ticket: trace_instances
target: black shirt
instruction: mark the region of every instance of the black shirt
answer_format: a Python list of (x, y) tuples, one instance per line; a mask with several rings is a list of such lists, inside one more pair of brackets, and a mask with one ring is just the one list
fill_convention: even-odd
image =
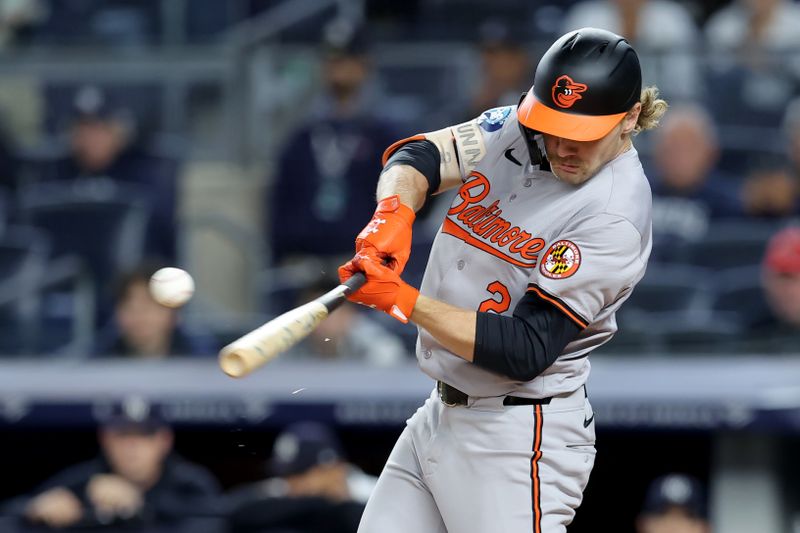
[[(217, 482), (206, 470), (173, 454), (166, 459), (162, 475), (158, 482), (144, 494), (144, 506), (137, 515), (126, 520), (117, 519), (110, 523), (101, 519), (94, 510), (86, 495), (86, 488), (93, 476), (100, 474), (114, 474), (105, 459), (99, 458), (70, 467), (48, 480), (32, 495), (16, 500), (6, 507), (6, 513), (22, 515), (30, 499), (54, 487), (68, 488), (84, 504), (84, 516), (80, 523), (65, 531), (78, 531), (91, 530), (157, 533), (164, 532), (220, 533), (225, 531), (224, 522), (219, 516), (221, 512), (218, 501), (219, 489)], [(23, 529), (29, 531), (29, 525)]]

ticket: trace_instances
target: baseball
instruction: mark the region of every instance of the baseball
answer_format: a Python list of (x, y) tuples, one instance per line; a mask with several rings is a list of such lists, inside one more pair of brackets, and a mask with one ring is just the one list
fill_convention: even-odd
[(151, 277), (149, 284), (150, 293), (156, 301), (162, 305), (173, 308), (179, 307), (183, 305), (192, 297), (195, 287), (194, 281), (190, 274), (184, 270), (173, 267), (166, 267), (155, 272)]

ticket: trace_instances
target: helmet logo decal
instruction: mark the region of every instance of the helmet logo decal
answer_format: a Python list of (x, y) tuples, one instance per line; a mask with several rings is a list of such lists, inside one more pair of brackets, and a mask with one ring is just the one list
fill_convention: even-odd
[(581, 93), (585, 92), (589, 87), (585, 84), (575, 82), (567, 75), (561, 75), (556, 81), (552, 88), (552, 97), (555, 104), (563, 108), (570, 108), (578, 100), (582, 98)]

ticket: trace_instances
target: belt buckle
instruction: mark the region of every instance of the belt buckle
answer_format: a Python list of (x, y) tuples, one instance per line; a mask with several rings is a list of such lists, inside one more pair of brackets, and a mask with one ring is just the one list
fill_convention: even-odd
[(454, 402), (450, 402), (446, 401), (444, 395), (443, 391), (443, 387), (444, 383), (438, 380), (437, 387), (440, 399), (441, 402), (446, 406), (451, 407), (455, 407), (460, 404)]

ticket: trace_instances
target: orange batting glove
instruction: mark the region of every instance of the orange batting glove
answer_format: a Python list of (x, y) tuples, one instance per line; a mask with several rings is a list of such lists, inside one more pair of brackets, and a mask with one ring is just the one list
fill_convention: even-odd
[(412, 225), (415, 219), (415, 211), (400, 202), (398, 194), (382, 199), (378, 204), (376, 210), (370, 222), (358, 235), (356, 239), (356, 255), (365, 255), (374, 259), (376, 263), (382, 262), (387, 265), (397, 274), (401, 274), (410, 256), (412, 233)]
[(341, 282), (347, 281), (355, 272), (361, 271), (365, 273), (367, 281), (359, 290), (349, 295), (348, 299), (356, 303), (379, 309), (403, 323), (407, 323), (419, 296), (419, 290), (405, 283), (393, 270), (374, 261), (370, 257), (357, 254), (353, 260), (339, 268), (339, 274)]

